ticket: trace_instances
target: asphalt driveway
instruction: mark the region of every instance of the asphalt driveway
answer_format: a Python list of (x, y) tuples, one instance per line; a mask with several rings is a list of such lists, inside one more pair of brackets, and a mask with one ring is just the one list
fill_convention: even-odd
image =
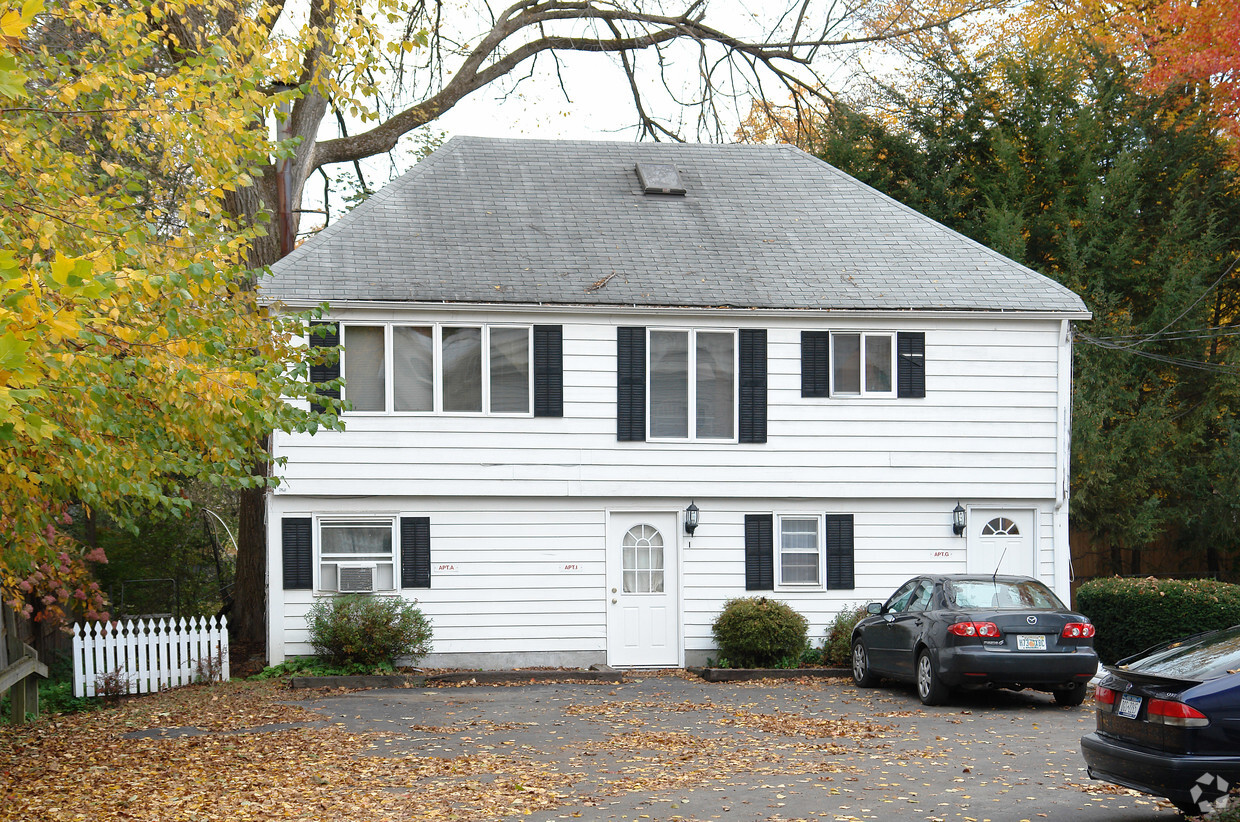
[[(1078, 738), (1094, 727), (1092, 708), (1059, 708), (1047, 694), (999, 692), (961, 696), (943, 707), (927, 708), (906, 688), (856, 689), (848, 679), (709, 684), (681, 671), (635, 676), (621, 684), (576, 683), (396, 689), (320, 694), (300, 702), (351, 733), (369, 735), (373, 757), (422, 758), (438, 772), (458, 771), (460, 792), (478, 791), (499, 780), (507, 789), (538, 794), (518, 812), (491, 807), (488, 816), (544, 820), (957, 820), (968, 822), (1035, 820), (1135, 822), (1178, 819), (1175, 809), (1160, 801), (1087, 779)], [(430, 801), (430, 789), (412, 780), (389, 789)], [(453, 815), (452, 793), (442, 794), (428, 819)]]

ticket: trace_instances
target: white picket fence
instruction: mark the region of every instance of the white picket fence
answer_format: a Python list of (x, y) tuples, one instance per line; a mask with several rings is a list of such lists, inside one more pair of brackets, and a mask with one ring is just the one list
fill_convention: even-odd
[(229, 646), (225, 618), (207, 617), (87, 623), (76, 625), (73, 633), (74, 693), (76, 697), (91, 696), (148, 693), (201, 681), (227, 681), (229, 677)]

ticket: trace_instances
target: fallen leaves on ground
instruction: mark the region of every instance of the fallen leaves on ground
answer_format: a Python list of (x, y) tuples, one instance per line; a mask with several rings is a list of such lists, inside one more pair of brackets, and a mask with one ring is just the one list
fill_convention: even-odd
[[(626, 699), (621, 688), (555, 692), (534, 718), (518, 707), (485, 714), (474, 705), (491, 700), (486, 689), (385, 697), (402, 706), (400, 713), (368, 723), (340, 711), (340, 693), (293, 694), (273, 682), (239, 682), (185, 688), (129, 700), (100, 712), (47, 718), (28, 726), (0, 729), (0, 806), (11, 819), (159, 822), (292, 819), (350, 822), (390, 820), (502, 820), (592, 806), (627, 796), (646, 797), (770, 781), (778, 791), (790, 777), (802, 777), (841, 799), (888, 784), (861, 786), (857, 777), (873, 762), (900, 769), (913, 760), (946, 757), (947, 739), (914, 746), (916, 727), (897, 728), (877, 718), (921, 715), (921, 711), (874, 711), (888, 700), (848, 696), (821, 680), (805, 680), (780, 707), (767, 690), (744, 685), (685, 698), (658, 687), (640, 699)], [(338, 706), (329, 716), (286, 703), (294, 698)], [(867, 709), (840, 717), (831, 705), (835, 702)], [(1074, 786), (1097, 796), (1103, 786)]]

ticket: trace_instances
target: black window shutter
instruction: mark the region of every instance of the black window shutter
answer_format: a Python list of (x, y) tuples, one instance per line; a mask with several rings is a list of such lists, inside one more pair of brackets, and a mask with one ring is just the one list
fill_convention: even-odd
[(534, 417), (563, 417), (562, 325), (534, 325), (533, 333)]
[(739, 337), (739, 443), (765, 443), (767, 439), (767, 331), (763, 329), (740, 329)]
[[(335, 323), (312, 323), (309, 336), (309, 343), (312, 348), (326, 347), (331, 348), (339, 345), (339, 325)], [(340, 363), (338, 357), (334, 363), (319, 365), (312, 364), (310, 368), (310, 379), (312, 383), (321, 384), (338, 379), (341, 374)], [(340, 392), (338, 388), (318, 389), (319, 394), (336, 399), (340, 399)], [(320, 413), (324, 411), (325, 407), (317, 403), (312, 403), (312, 410)]]
[(925, 332), (899, 332), (897, 336), (897, 397), (902, 398), (925, 398)]
[(826, 514), (827, 589), (831, 590), (850, 590), (855, 588), (854, 569), (854, 523), (852, 514)]
[(826, 331), (801, 331), (801, 397), (828, 397), (830, 369), (829, 352), (830, 333)]
[(646, 329), (642, 327), (618, 327), (617, 341), (617, 441), (644, 441), (646, 430)]
[(312, 589), (313, 583), (312, 518), (282, 518), (283, 587), (287, 590), (302, 589)]
[(400, 560), (401, 588), (431, 588), (430, 541), (430, 517), (400, 517)]
[(773, 535), (773, 515), (746, 515), (744, 521), (746, 590), (774, 590)]

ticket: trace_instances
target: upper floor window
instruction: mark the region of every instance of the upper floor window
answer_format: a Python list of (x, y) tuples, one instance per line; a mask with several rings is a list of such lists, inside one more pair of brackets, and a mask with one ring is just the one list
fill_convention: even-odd
[(733, 440), (736, 436), (736, 333), (731, 331), (671, 330), (653, 329), (649, 331), (648, 353), (649, 437), (653, 439), (672, 438)]
[(352, 404), (352, 411), (410, 413), (473, 413), (529, 415), (532, 403), (532, 326), (468, 325), (433, 325), (347, 324), (341, 325), (341, 373), (344, 379), (343, 399)]
[(748, 328), (736, 330), (702, 329), (689, 330), (622, 326), (617, 329), (616, 416), (618, 441), (633, 442), (652, 440), (694, 440), (706, 442), (765, 443), (767, 439), (767, 330)]
[(879, 332), (806, 330), (801, 333), (801, 397), (882, 397), (925, 398), (925, 332)]
[(832, 395), (894, 396), (894, 355), (893, 334), (885, 333), (836, 332), (831, 334)]

